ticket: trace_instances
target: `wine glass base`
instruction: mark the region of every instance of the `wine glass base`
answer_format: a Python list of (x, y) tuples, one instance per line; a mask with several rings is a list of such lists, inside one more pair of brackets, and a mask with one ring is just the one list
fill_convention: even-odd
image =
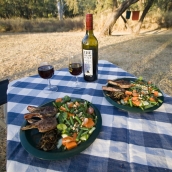
[(74, 89), (81, 89), (82, 88), (80, 83), (73, 83), (72, 86)]
[(55, 92), (58, 90), (58, 87), (54, 85), (51, 85), (51, 87), (48, 87), (48, 86), (44, 88), (43, 92), (44, 90), (44, 94), (45, 92), (47, 94)]

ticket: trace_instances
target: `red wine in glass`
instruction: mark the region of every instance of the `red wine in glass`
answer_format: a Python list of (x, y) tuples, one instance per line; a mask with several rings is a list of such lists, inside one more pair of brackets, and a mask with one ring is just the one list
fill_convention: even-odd
[(73, 56), (70, 56), (69, 59), (69, 66), (68, 66), (70, 74), (72, 74), (74, 77), (75, 75), (76, 81), (74, 84), (74, 87), (79, 89), (80, 88), (80, 84), (79, 84), (77, 76), (81, 74), (82, 72), (82, 60), (81, 55), (77, 55)]
[(41, 77), (45, 79), (47, 79), (51, 78), (54, 74), (54, 67), (51, 65), (44, 65), (39, 67), (38, 68), (38, 72), (40, 76)]
[(76, 76), (81, 74), (82, 72), (82, 65), (79, 63), (71, 63), (73, 64), (69, 64), (69, 71), (72, 75)]
[(56, 87), (58, 86), (52, 85), (51, 86), (50, 77), (51, 79), (54, 74), (54, 67), (50, 64), (52, 63), (48, 63), (46, 60), (46, 55), (44, 59), (44, 57), (44, 53), (42, 57), (43, 57), (43, 58), (38, 58), (38, 74), (39, 74), (41, 78), (49, 80), (48, 81), (48, 87), (47, 85), (44, 89), (44, 93), (51, 93), (53, 91), (57, 91), (58, 88)]

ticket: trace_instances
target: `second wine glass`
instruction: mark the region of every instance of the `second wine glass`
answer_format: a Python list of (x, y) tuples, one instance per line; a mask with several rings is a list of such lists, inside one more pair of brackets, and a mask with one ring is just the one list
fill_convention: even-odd
[(77, 89), (81, 88), (81, 84), (78, 82), (78, 77), (76, 77), (82, 73), (82, 59), (80, 55), (75, 55), (77, 56), (70, 56), (69, 59), (69, 68), (68, 66), (70, 74), (73, 74), (71, 75), (75, 76), (76, 80), (74, 84), (73, 84), (76, 89)]

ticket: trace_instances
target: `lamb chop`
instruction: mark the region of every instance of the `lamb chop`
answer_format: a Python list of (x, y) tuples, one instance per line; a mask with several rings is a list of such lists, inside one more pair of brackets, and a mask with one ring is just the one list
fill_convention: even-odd
[(114, 81), (112, 80), (108, 80), (108, 83), (115, 86), (119, 86), (118, 87), (126, 89), (126, 88), (130, 88), (132, 85), (129, 81), (121, 80)]
[(40, 113), (42, 115), (52, 117), (56, 115), (57, 111), (57, 109), (56, 108), (52, 106), (38, 107), (32, 106), (28, 106), (27, 109), (30, 113)]
[(107, 86), (102, 86), (102, 90), (106, 91), (115, 92), (119, 92), (124, 91), (124, 89), (111, 87)]
[(57, 109), (55, 107), (49, 106), (42, 107), (28, 106), (27, 108), (30, 113), (26, 113), (24, 116), (24, 118), (31, 124), (21, 128), (23, 130), (28, 130), (34, 128), (38, 128), (39, 132), (44, 132), (49, 131), (55, 128), (56, 128), (57, 124), (57, 120), (56, 120), (55, 116), (57, 112)]
[(31, 129), (36, 128), (40, 131), (38, 132), (46, 132), (56, 128), (57, 124), (57, 121), (55, 117), (45, 117), (47, 118), (42, 118), (41, 120), (31, 123), (31, 124), (21, 128), (23, 130), (27, 130)]

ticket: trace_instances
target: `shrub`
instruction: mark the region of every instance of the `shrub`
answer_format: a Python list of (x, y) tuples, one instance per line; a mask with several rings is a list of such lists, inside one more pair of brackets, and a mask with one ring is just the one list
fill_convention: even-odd
[(38, 19), (34, 19), (28, 20), (19, 18), (11, 19), (0, 19), (0, 32), (57, 32), (75, 30), (83, 30), (84, 28), (84, 24), (83, 17), (78, 17), (74, 18), (68, 18), (61, 21), (60, 21), (57, 19), (41, 19), (43, 18)]
[(152, 19), (154, 23), (157, 23), (160, 28), (164, 28), (162, 27), (168, 28), (172, 27), (172, 12), (165, 12), (157, 11), (156, 13), (154, 12), (155, 13), (151, 13), (148, 15), (149, 16), (147, 17)]

